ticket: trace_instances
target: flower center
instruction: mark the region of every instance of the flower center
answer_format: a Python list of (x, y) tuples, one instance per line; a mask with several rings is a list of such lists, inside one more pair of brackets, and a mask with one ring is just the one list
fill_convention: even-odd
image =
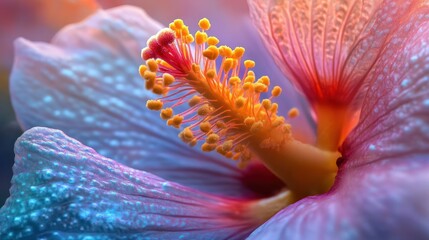
[[(192, 147), (200, 143), (202, 151), (215, 151), (227, 158), (237, 161), (238, 167), (245, 168), (250, 161), (261, 161), (285, 183), (290, 193), (290, 203), (307, 196), (323, 193), (330, 189), (334, 181), (337, 171), (336, 161), (340, 155), (336, 150), (343, 137), (342, 132), (337, 131), (335, 125), (331, 126), (329, 117), (334, 115), (323, 107), (324, 117), (319, 120), (325, 124), (316, 147), (300, 142), (293, 137), (291, 125), (287, 123), (287, 119), (278, 115), (278, 104), (271, 101), (282, 93), (280, 86), (275, 86), (270, 90), (270, 80), (268, 76), (257, 77), (251, 69), (256, 65), (252, 60), (241, 61), (246, 49), (239, 47), (232, 49), (226, 46), (216, 46), (219, 41), (216, 37), (208, 36), (206, 32), (210, 27), (210, 22), (206, 19), (201, 19), (198, 26), (202, 29), (191, 35), (181, 19), (172, 22), (169, 29), (164, 29), (148, 40), (147, 47), (142, 50), (142, 58), (147, 62), (138, 69), (145, 80), (145, 88), (162, 97), (147, 102), (147, 108), (160, 111), (160, 117), (167, 121), (167, 125), (182, 129), (178, 136)], [(287, 118), (298, 116), (298, 110), (292, 107)], [(262, 95), (270, 95), (264, 99)]]

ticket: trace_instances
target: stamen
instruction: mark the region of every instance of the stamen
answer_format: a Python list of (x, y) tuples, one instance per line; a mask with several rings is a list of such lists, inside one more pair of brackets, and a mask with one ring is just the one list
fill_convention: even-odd
[[(239, 168), (245, 168), (255, 154), (264, 162), (269, 169), (284, 181), (294, 196), (300, 197), (326, 191), (332, 184), (337, 169), (335, 163), (338, 154), (324, 151), (312, 146), (298, 142), (292, 136), (291, 125), (286, 122), (284, 117), (278, 116), (278, 104), (271, 102), (283, 92), (278, 85), (271, 90), (271, 96), (261, 100), (261, 95), (269, 92), (271, 82), (268, 76), (257, 77), (251, 68), (255, 67), (255, 62), (251, 60), (242, 61), (245, 51), (242, 47), (231, 48), (227, 46), (216, 47), (219, 41), (216, 37), (206, 35), (206, 31), (210, 29), (210, 22), (203, 18), (199, 23), (200, 30), (192, 36), (182, 20), (178, 19), (169, 25), (169, 29), (161, 30), (158, 35), (149, 39), (146, 48), (142, 50), (142, 57), (147, 63), (139, 67), (139, 73), (145, 81), (146, 88), (159, 95), (159, 99), (147, 101), (147, 107), (151, 110), (161, 111), (159, 116), (167, 121), (167, 125), (177, 128), (184, 127), (178, 136), (191, 147), (200, 142), (202, 151), (209, 152), (214, 150), (223, 156), (236, 161)], [(298, 117), (299, 111), (293, 107), (288, 114), (289, 118)], [(189, 105), (187, 110), (177, 111), (178, 107)]]
[(290, 118), (294, 118), (298, 116), (299, 114), (299, 110), (297, 108), (293, 108), (289, 110), (288, 115)]
[[(270, 132), (282, 130), (281, 125), (285, 125), (284, 118), (277, 116), (277, 107), (273, 107), (270, 99), (264, 99), (261, 104), (260, 94), (267, 92), (271, 80), (266, 76), (261, 77), (255, 83), (255, 74), (248, 69), (255, 67), (255, 62), (251, 60), (245, 60), (240, 71), (240, 62), (246, 50), (241, 47), (231, 48), (227, 46), (215, 47), (219, 41), (215, 36), (208, 37), (206, 32), (210, 27), (210, 22), (206, 19), (202, 19), (198, 24), (201, 29), (191, 38), (187, 26), (179, 19), (170, 24), (170, 29), (161, 30), (156, 37), (152, 37), (148, 42), (148, 47), (142, 50), (142, 56), (146, 63), (139, 68), (140, 75), (146, 80), (146, 88), (163, 97), (156, 100), (148, 100), (147, 107), (152, 110), (162, 110), (160, 114), (161, 118), (167, 120), (168, 125), (178, 128), (183, 124), (187, 126), (178, 136), (186, 143), (205, 140), (202, 146), (202, 151), (212, 151), (216, 149), (223, 155), (230, 158), (241, 158), (240, 164), (243, 168), (251, 157), (251, 150), (245, 151), (248, 146), (246, 139), (255, 138), (262, 143), (265, 138), (270, 138)], [(187, 102), (190, 109), (173, 116), (173, 109)], [(282, 88), (275, 86), (271, 98), (276, 97), (280, 94)], [(282, 139), (268, 147), (274, 148), (288, 139), (286, 134)], [(195, 50), (191, 51), (192, 47), (190, 43), (195, 40)], [(235, 155), (231, 152), (239, 145)], [(168, 105), (168, 108), (162, 109), (164, 104)]]

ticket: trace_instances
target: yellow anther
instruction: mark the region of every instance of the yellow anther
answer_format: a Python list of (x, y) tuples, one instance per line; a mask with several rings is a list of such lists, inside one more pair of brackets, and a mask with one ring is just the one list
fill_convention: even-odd
[[(185, 26), (183, 20), (181, 19), (177, 19), (172, 23), (174, 23), (174, 27), (177, 29), (181, 29)], [(172, 30), (174, 30), (173, 28)]]
[(226, 73), (227, 72), (233, 67), (233, 65), (234, 62), (232, 58), (226, 58), (226, 59), (223, 64), (223, 69)]
[(272, 89), (271, 93), (273, 97), (277, 97), (281, 94), (282, 90), (281, 87), (277, 86), (276, 86)]
[(271, 126), (274, 127), (274, 128), (279, 126), (285, 122), (285, 121), (284, 117), (277, 117), (276, 120), (275, 118), (273, 122), (272, 120)]
[(195, 95), (188, 101), (188, 105), (191, 107), (195, 106), (196, 105), (201, 102), (201, 97), (197, 95)]
[(155, 80), (156, 76), (156, 73), (154, 72), (149, 71), (145, 71), (143, 77), (147, 80)]
[(211, 25), (209, 20), (206, 18), (204, 18), (200, 20), (198, 24), (201, 29), (204, 30), (209, 30)]
[(146, 107), (151, 110), (161, 110), (161, 109), (163, 106), (163, 104), (161, 100), (148, 100), (146, 104)]
[(258, 82), (253, 85), (253, 86), (255, 90), (256, 93), (259, 93), (266, 92), (268, 89), (266, 85), (262, 83)]
[(244, 124), (249, 127), (253, 125), (255, 122), (255, 118), (253, 117), (247, 117), (246, 119), (245, 117)]
[(271, 85), (270, 84), (270, 80), (268, 76), (263, 76), (259, 78), (258, 81), (259, 82), (260, 82), (266, 85), (267, 86)]
[(268, 99), (264, 99), (261, 104), (262, 104), (263, 108), (266, 108), (264, 109), (269, 110), (271, 107), (271, 101)]
[(241, 84), (241, 79), (239, 77), (235, 76), (231, 77), (229, 80), (229, 84), (232, 86), (237, 86), (240, 82)]
[(148, 90), (150, 90), (154, 87), (155, 83), (155, 79), (153, 78), (146, 80), (145, 88)]
[(194, 146), (197, 144), (197, 140), (195, 139), (193, 139), (193, 140), (189, 142), (189, 146), (193, 147)]
[(252, 60), (245, 60), (244, 62), (244, 66), (247, 68), (251, 68), (255, 67), (255, 62)]
[(174, 116), (170, 119), (167, 121), (167, 125), (172, 126), (176, 128), (180, 128), (180, 126), (183, 120), (183, 116), (177, 115)]
[(151, 72), (157, 72), (158, 68), (158, 66), (157, 62), (153, 59), (148, 59), (146, 62), (146, 64)]
[(183, 138), (188, 141), (188, 142), (193, 140), (194, 138), (194, 136), (192, 130), (188, 127), (187, 127), (182, 131), (183, 135)]
[(230, 151), (228, 152), (224, 155), (224, 156), (228, 158), (232, 158), (234, 154)]
[(213, 151), (216, 147), (216, 144), (213, 144), (203, 143), (201, 147), (202, 151), (207, 152)]
[(166, 120), (170, 119), (173, 115), (173, 109), (171, 108), (166, 108), (162, 110), (161, 109), (160, 116), (163, 120)]
[(228, 58), (232, 56), (232, 49), (227, 46), (224, 45), (219, 48), (220, 55), (224, 57), (228, 57)]
[(160, 84), (155, 84), (152, 89), (152, 92), (156, 94), (160, 95), (165, 93), (165, 91), (164, 87)]
[(201, 131), (205, 133), (208, 133), (211, 129), (211, 124), (208, 122), (202, 122), (199, 126)]
[(224, 151), (222, 145), (220, 145), (216, 147), (216, 150), (219, 154), (224, 155), (226, 154), (226, 151)]
[(291, 118), (297, 117), (299, 114), (299, 110), (296, 108), (291, 108), (288, 113), (288, 116)]
[(272, 113), (277, 113), (278, 108), (278, 104), (277, 103), (273, 103), (270, 110)]
[(240, 157), (241, 153), (235, 153), (232, 158), (234, 160), (238, 160)]
[(139, 73), (141, 77), (145, 77), (144, 76), (145, 71), (146, 73), (147, 67), (146, 65), (140, 65), (139, 68)]
[(207, 104), (205, 104), (199, 108), (197, 112), (198, 115), (202, 116), (206, 116), (210, 111), (210, 106)]
[(219, 135), (218, 135), (214, 133), (210, 134), (206, 139), (206, 142), (210, 144), (214, 144), (218, 142), (219, 140)]
[(243, 55), (245, 51), (246, 50), (242, 47), (236, 47), (233, 51), (232, 53), (232, 57), (236, 59), (240, 59)]
[(173, 83), (175, 79), (171, 74), (165, 73), (163, 75), (163, 82), (164, 86), (168, 86), (172, 84)]
[(231, 140), (227, 140), (229, 141), (225, 141), (222, 145), (222, 149), (226, 152), (231, 150), (233, 146), (233, 141)]
[(216, 127), (218, 127), (220, 129), (226, 128), (226, 124), (222, 121), (218, 121), (215, 123)]
[(256, 134), (260, 132), (263, 128), (263, 124), (262, 121), (258, 121), (254, 123), (253, 123), (250, 129), (250, 132), (254, 134)]
[(176, 31), (177, 28), (176, 27), (174, 23), (175, 22), (169, 24), (169, 28), (174, 31)]
[(213, 79), (216, 75), (216, 71), (213, 69), (209, 69), (206, 73), (206, 77), (210, 79)]
[(210, 45), (217, 45), (219, 42), (218, 38), (214, 37), (215, 36), (211, 36), (207, 38), (207, 43)]
[(204, 32), (197, 31), (195, 34), (195, 42), (198, 44), (202, 44), (206, 42), (208, 37), (206, 33)]
[(247, 83), (253, 83), (255, 80), (255, 76), (251, 75), (249, 75), (245, 77), (244, 82)]
[(182, 34), (182, 36), (188, 36), (190, 34), (189, 31), (188, 26), (184, 25), (186, 26), (183, 26), (182, 30), (181, 28)]
[(246, 99), (243, 97), (242, 96), (238, 97), (235, 101), (235, 106), (238, 108), (242, 108), (244, 106), (245, 102)]
[(200, 66), (196, 64), (192, 64), (192, 71), (196, 72), (200, 72)]
[(215, 60), (219, 55), (219, 51), (217, 47), (213, 46), (209, 46), (208, 48), (203, 51), (203, 56), (209, 59), (210, 60)]
[(188, 43), (188, 44), (193, 42), (194, 40), (194, 38), (191, 34), (187, 34), (185, 38), (185, 42)]

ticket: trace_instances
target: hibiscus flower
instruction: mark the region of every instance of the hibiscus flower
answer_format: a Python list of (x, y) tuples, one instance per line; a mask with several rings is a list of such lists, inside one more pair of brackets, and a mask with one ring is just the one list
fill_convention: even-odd
[[(17, 55), (11, 80), (14, 106), (22, 126), (28, 130), (17, 142), (15, 148), (16, 156), (10, 197), (0, 212), (0, 235), (2, 239), (17, 239), (26, 237), (108, 239), (128, 238), (181, 239), (219, 239), (244, 238), (265, 239), (406, 238), (423, 238), (429, 236), (428, 209), (427, 145), (429, 141), (428, 42), (428, 9), (424, 2), (416, 1), (375, 2), (367, 6), (357, 1), (325, 4), (305, 5), (302, 1), (249, 2), (256, 22), (276, 61), (309, 101), (317, 123), (317, 149), (341, 154), (340, 160), (335, 162), (339, 170), (332, 186), (312, 181), (302, 187), (262, 154), (255, 154), (278, 178), (260, 164), (244, 161), (247, 165), (244, 171), (234, 167), (235, 163), (217, 154), (204, 154), (197, 148), (190, 148), (180, 141), (175, 129), (166, 127), (158, 113), (144, 110), (142, 104), (158, 96), (144, 90), (144, 82), (135, 77), (136, 67), (141, 61), (134, 51), (143, 47), (146, 39), (162, 27), (139, 10), (125, 7), (99, 13), (82, 24), (66, 28), (55, 37), (51, 44), (33, 43), (22, 39), (17, 41)], [(308, 17), (318, 12), (317, 18), (326, 29), (314, 27), (314, 35), (307, 36), (313, 27)], [(299, 168), (302, 180), (315, 179), (305, 168)], [(65, 132), (41, 127), (29, 128), (40, 125), (54, 127)], [(286, 88), (278, 78), (270, 82)], [(314, 45), (325, 33), (324, 44)], [(338, 104), (339, 108), (325, 107), (327, 103)], [(278, 97), (279, 107), (288, 97)], [(270, 154), (277, 160), (276, 150), (272, 149)], [(252, 152), (258, 145), (248, 145)], [(292, 199), (291, 193), (302, 193)], [(311, 171), (319, 168), (307, 165)], [(294, 137), (297, 128), (292, 124)], [(314, 190), (320, 195), (310, 196)], [(268, 86), (267, 79), (260, 81)]]

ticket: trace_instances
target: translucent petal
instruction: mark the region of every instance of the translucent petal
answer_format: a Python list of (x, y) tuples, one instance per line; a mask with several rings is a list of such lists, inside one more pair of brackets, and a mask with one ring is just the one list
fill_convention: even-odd
[(288, 0), (281, 1), (271, 0), (249, 0), (252, 15), (254, 23), (260, 32), (267, 47), (286, 76), (306, 95), (310, 102), (321, 101), (345, 104), (350, 104), (359, 96), (360, 90), (365, 84), (367, 74), (371, 71), (374, 63), (378, 58), (390, 36), (391, 32), (400, 24), (413, 14), (422, 1), (375, 1), (353, 0), (338, 1)]
[(159, 113), (150, 111), (145, 108), (146, 99), (155, 98), (149, 91), (145, 91), (143, 82), (138, 73), (138, 67), (141, 63), (140, 52), (148, 37), (156, 33), (162, 27), (141, 10), (133, 7), (121, 7), (101, 12), (81, 23), (67, 27), (57, 34), (51, 44), (35, 43), (19, 38), (16, 43), (16, 57), (11, 80), (12, 101), (19, 120), (25, 129), (37, 126), (45, 126), (60, 129), (107, 157), (112, 158), (131, 167), (148, 171), (167, 179), (176, 181), (182, 184), (206, 191), (235, 196), (254, 196), (254, 192), (243, 187), (242, 174), (232, 161), (225, 160), (216, 155), (205, 155), (198, 149), (193, 149), (182, 143), (177, 136), (178, 130), (167, 127), (164, 121), (160, 119)]
[(339, 185), (330, 193), (320, 196), (306, 198), (280, 212), (251, 234), (250, 239), (315, 239), (319, 240), (338, 239), (427, 239), (429, 235), (429, 207), (427, 203), (429, 198), (429, 167), (427, 154), (408, 158), (389, 159), (396, 164), (385, 165), (379, 162), (364, 167), (344, 170)]
[(429, 8), (422, 6), (406, 22), (402, 22), (391, 36), (380, 58), (369, 77), (371, 80), (368, 91), (364, 99), (360, 122), (348, 138), (342, 149), (344, 162), (340, 169), (334, 189), (323, 195), (307, 198), (283, 210), (252, 234), (250, 239), (427, 239), (429, 235), (429, 207), (427, 203), (429, 199), (429, 74)]
[(345, 167), (355, 167), (392, 157), (407, 156), (420, 153), (429, 155), (429, 28), (429, 6), (419, 8), (407, 22), (402, 24), (392, 36), (381, 57), (374, 67), (374, 71), (369, 76), (368, 90), (364, 98), (360, 120), (357, 126), (347, 138), (342, 150), (345, 160)]
[(11, 196), (0, 210), (0, 239), (155, 239), (243, 239), (255, 227), (256, 221), (248, 216), (246, 202), (230, 200), (203, 193), (160, 178), (152, 174), (127, 167), (100, 155), (92, 149), (67, 136), (61, 131), (38, 127), (30, 129), (19, 138), (15, 146), (16, 154), (11, 192)]

